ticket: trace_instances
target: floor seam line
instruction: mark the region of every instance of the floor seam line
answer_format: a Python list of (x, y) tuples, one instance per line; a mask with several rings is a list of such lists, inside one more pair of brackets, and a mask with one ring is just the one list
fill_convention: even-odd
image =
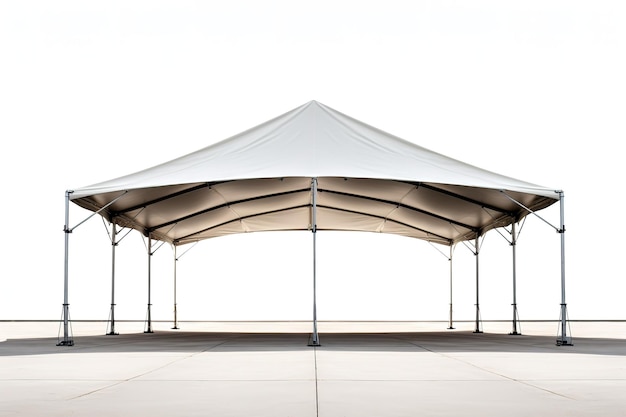
[[(455, 360), (478, 369), (520, 384), (528, 386), (538, 390), (542, 391), (564, 398), (571, 400), (575, 400), (577, 399), (534, 385), (529, 383), (523, 380), (519, 380), (484, 368), (467, 361), (461, 359), (456, 357), (432, 350), (413, 342), (409, 340), (403, 339), (412, 345), (413, 345), (428, 352), (430, 352), (449, 359)], [(397, 339), (404, 340), (399, 338)]]
[(81, 394), (77, 396), (69, 398), (68, 401), (74, 400), (80, 398), (88, 396), (100, 391), (105, 390), (118, 385), (132, 381), (136, 379), (154, 372), (167, 367), (174, 363), (188, 359), (199, 354), (204, 353), (224, 344), (232, 340), (230, 339), (211, 346), (210, 347), (198, 352), (194, 352), (185, 356), (176, 358), (176, 359), (154, 369), (149, 370), (141, 374), (122, 380), (117, 381), (117, 382), (86, 393)]

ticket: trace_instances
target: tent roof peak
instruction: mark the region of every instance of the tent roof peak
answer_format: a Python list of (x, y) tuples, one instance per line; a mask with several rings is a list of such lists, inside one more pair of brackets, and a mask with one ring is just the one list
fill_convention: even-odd
[[(172, 226), (183, 220), (200, 229), (217, 218), (225, 222), (210, 226), (217, 232), (201, 234), (197, 240), (222, 234), (264, 230), (306, 230), (310, 225), (309, 216), (311, 197), (306, 178), (325, 179), (320, 188), (325, 195), (320, 201), (324, 222), (318, 224), (319, 230), (360, 230), (396, 233), (426, 239), (435, 238), (448, 243), (520, 218), (527, 214), (499, 192), (505, 190), (534, 210), (546, 207), (560, 199), (554, 190), (491, 172), (429, 150), (350, 117), (315, 100), (305, 104), (231, 137), (170, 161), (125, 176), (74, 190), (68, 197), (77, 204), (94, 211), (107, 207), (102, 216), (123, 218), (126, 224), (139, 230), (153, 230), (163, 240), (177, 241), (182, 226), (176, 226), (172, 233), (157, 229), (160, 224)], [(120, 201), (108, 207), (122, 192), (127, 193)], [(149, 205), (151, 209), (142, 214), (135, 210)], [(345, 184), (334, 179), (353, 179)], [(438, 225), (432, 231), (428, 227), (436, 221)], [(268, 180), (281, 178), (290, 179), (282, 182)], [(416, 184), (420, 184), (420, 193), (415, 192)], [(483, 213), (494, 209), (499, 214)], [(209, 221), (208, 212), (216, 216)]]
[(354, 119), (315, 100), (305, 104), (266, 122), (231, 137), (165, 163), (122, 177), (76, 190), (71, 199), (80, 198), (93, 193), (122, 188), (127, 189), (176, 184), (259, 178), (286, 177), (339, 177), (372, 178), (427, 182), (481, 187), (538, 193), (545, 196), (554, 196), (553, 190), (490, 172), (432, 151)]

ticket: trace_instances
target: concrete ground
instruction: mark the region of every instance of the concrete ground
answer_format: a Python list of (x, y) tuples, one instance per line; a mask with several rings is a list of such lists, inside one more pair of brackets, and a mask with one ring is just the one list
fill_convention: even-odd
[(56, 346), (59, 323), (0, 322), (0, 416), (272, 416), (324, 417), (357, 416), (626, 416), (626, 323), (571, 323), (574, 346), (556, 346), (557, 323), (522, 323), (522, 335), (509, 335), (510, 324), (484, 323), (484, 333), (475, 334), (471, 323), (459, 324), (455, 330), (446, 330), (446, 323), (319, 323), (321, 347), (308, 347), (310, 323), (180, 323), (180, 330), (171, 330), (168, 323), (155, 323), (154, 333), (144, 335), (142, 323), (117, 323), (119, 335), (107, 336), (106, 323), (72, 323), (75, 346)]

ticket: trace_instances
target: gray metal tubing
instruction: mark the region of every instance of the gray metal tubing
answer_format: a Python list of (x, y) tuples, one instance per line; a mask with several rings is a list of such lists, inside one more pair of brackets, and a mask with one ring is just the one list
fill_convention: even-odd
[(479, 241), (479, 237), (477, 234), (475, 241), (475, 246), (476, 268), (476, 309), (475, 328), (474, 333), (482, 333), (480, 326), (480, 318), (479, 295)]
[(517, 237), (516, 225), (515, 221), (512, 225), (512, 232), (511, 234), (512, 238), (511, 242), (512, 250), (512, 274), (513, 296), (513, 304), (512, 302), (513, 309), (512, 330), (511, 334), (516, 335), (520, 334), (518, 331), (517, 315), (516, 282), (516, 251)]
[(151, 310), (151, 269), (152, 247), (152, 241), (151, 236), (148, 236), (148, 294), (147, 317), (147, 327), (145, 333), (152, 333)]
[(178, 329), (177, 320), (177, 264), (178, 260), (177, 255), (177, 246), (174, 246), (174, 272), (173, 270), (174, 276), (174, 290), (173, 294), (174, 298), (174, 324), (173, 329)]
[(449, 325), (448, 329), (454, 329), (453, 324), (453, 245), (450, 245), (449, 266), (449, 277), (450, 281), (449, 290)]
[(317, 189), (317, 178), (312, 178), (312, 225), (311, 225), (313, 236), (313, 326), (312, 345), (319, 346), (319, 341), (317, 325), (316, 297), (316, 211)]
[(73, 345), (73, 341), (69, 333), (69, 235), (71, 232), (69, 225), (69, 203), (71, 191), (66, 191), (65, 207), (64, 248), (64, 300), (62, 317), (63, 315), (63, 340), (58, 343), (59, 346), (69, 346)]
[(116, 256), (116, 250), (117, 242), (116, 238), (117, 234), (116, 224), (112, 222), (112, 234), (111, 238), (112, 244), (112, 255), (111, 284), (111, 325), (109, 335), (116, 335), (115, 328), (115, 284)]
[(564, 214), (564, 193), (559, 191), (560, 201), (560, 229), (559, 229), (561, 245), (561, 321), (560, 325), (561, 329), (561, 337), (557, 341), (557, 345), (572, 345), (571, 336), (568, 336), (567, 331), (567, 310), (565, 286), (565, 237)]

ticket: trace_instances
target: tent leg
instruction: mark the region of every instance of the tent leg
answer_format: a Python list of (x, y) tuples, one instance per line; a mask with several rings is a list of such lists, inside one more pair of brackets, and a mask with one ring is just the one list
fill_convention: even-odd
[(561, 249), (561, 305), (559, 333), (556, 342), (557, 346), (573, 346), (572, 337), (568, 335), (567, 319), (568, 320), (566, 299), (565, 294), (565, 243), (564, 209), (564, 196), (563, 191), (559, 192), (560, 200), (560, 229), (557, 231), (560, 233)]
[(311, 341), (309, 345), (312, 346), (321, 346), (320, 344), (317, 325), (316, 300), (316, 234), (317, 233), (313, 232), (313, 332)]
[(318, 333), (317, 324), (316, 299), (316, 210), (317, 188), (317, 178), (313, 178), (311, 182), (312, 200), (312, 223), (311, 225), (313, 237), (313, 331), (311, 340), (308, 346), (321, 346)]
[(64, 266), (64, 300), (62, 312), (63, 340), (58, 340), (57, 346), (73, 346), (74, 344), (70, 329), (69, 310), (69, 293), (68, 289), (69, 279), (69, 235), (71, 232), (69, 225), (69, 200), (71, 191), (66, 191), (65, 208), (65, 225), (64, 229), (65, 237), (64, 235), (65, 243)]
[(512, 306), (513, 308), (512, 331), (508, 334), (513, 335), (521, 335), (521, 327), (519, 332), (518, 329), (519, 326), (518, 321), (519, 320), (516, 299), (516, 226), (515, 221), (512, 225), (512, 237), (511, 244), (512, 248), (513, 280), (513, 301)]
[(151, 312), (151, 267), (152, 247), (152, 243), (151, 238), (152, 237), (148, 236), (148, 297), (147, 312), (146, 325), (144, 333), (153, 333), (152, 327)]
[(177, 248), (174, 244), (174, 303), (173, 307), (174, 321), (172, 329), (179, 329), (177, 319), (177, 264), (178, 260), (177, 255)]
[(475, 306), (476, 306), (475, 328), (474, 333), (483, 333), (482, 329), (482, 325), (480, 316), (479, 297), (479, 238), (477, 235), (475, 242), (476, 271), (476, 302)]
[(119, 335), (115, 331), (115, 268), (115, 256), (117, 243), (116, 238), (117, 232), (115, 222), (112, 225), (112, 273), (111, 296), (110, 321), (110, 330), (105, 334), (110, 335)]
[(449, 287), (450, 291), (449, 314), (449, 325), (448, 329), (455, 329), (453, 326), (453, 262), (452, 264), (453, 258), (453, 245), (451, 245), (450, 248), (449, 264), (450, 274), (450, 283)]

